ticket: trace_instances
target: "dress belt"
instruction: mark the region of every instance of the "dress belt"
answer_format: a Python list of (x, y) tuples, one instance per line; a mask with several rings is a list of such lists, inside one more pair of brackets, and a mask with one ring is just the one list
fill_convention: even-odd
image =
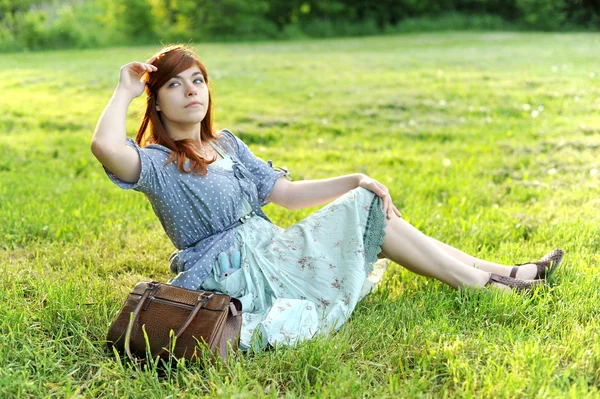
[(237, 227), (243, 224), (248, 221), (248, 220), (254, 216), (256, 216), (256, 212), (254, 210), (249, 213), (241, 217), (230, 225), (223, 229), (223, 230), (216, 232), (201, 239), (187, 246), (185, 249), (194, 247), (199, 243), (204, 240), (212, 236), (223, 233), (224, 232)]

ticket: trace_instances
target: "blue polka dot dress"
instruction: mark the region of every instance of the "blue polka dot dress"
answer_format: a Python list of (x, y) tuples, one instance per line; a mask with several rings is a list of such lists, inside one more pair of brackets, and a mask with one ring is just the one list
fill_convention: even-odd
[[(320, 333), (326, 334), (339, 328), (350, 316), (358, 301), (370, 291), (374, 282), (369, 275), (383, 243), (385, 220), (380, 198), (362, 187), (352, 190), (303, 220), (285, 229), (272, 224), (261, 209), (277, 180), (285, 175), (287, 171), (277, 171), (252, 153), (238, 137), (225, 129), (213, 145), (224, 159), (209, 165), (207, 176), (180, 173), (173, 163), (165, 166), (170, 150), (154, 144), (141, 148), (130, 139), (127, 143), (137, 149), (142, 162), (142, 172), (138, 183), (124, 183), (108, 172), (109, 177), (120, 187), (145, 192), (165, 230), (178, 250), (171, 259), (171, 268), (177, 275), (169, 283), (192, 289), (219, 291), (241, 300), (243, 316), (240, 349), (263, 348), (269, 345), (293, 345)], [(239, 255), (239, 267), (225, 273), (218, 258), (224, 254), (234, 257)], [(244, 222), (230, 228), (241, 216)]]

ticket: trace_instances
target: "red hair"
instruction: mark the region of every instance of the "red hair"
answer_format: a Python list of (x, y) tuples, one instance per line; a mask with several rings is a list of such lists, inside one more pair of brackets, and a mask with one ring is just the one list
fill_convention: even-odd
[[(157, 67), (157, 71), (145, 74), (146, 86), (146, 109), (136, 136), (136, 142), (143, 147), (149, 144), (160, 144), (172, 150), (170, 157), (165, 165), (176, 161), (178, 169), (185, 173), (200, 173), (204, 176), (207, 172), (207, 165), (215, 161), (203, 159), (200, 153), (200, 143), (193, 139), (174, 140), (169, 136), (161, 120), (159, 113), (156, 109), (157, 91), (174, 76), (183, 71), (196, 65), (200, 70), (208, 87), (209, 81), (207, 70), (196, 54), (190, 49), (183, 45), (166, 46), (155, 55), (156, 59), (151, 63)], [(209, 86), (209, 100), (207, 112), (201, 123), (201, 140), (207, 142), (215, 139), (212, 123), (212, 101)], [(188, 159), (191, 167), (187, 171), (184, 166)]]

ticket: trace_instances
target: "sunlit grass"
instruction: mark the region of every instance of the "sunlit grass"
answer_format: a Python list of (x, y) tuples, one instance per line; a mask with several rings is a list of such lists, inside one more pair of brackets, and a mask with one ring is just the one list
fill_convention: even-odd
[[(552, 289), (528, 297), (455, 291), (437, 282), (420, 278), (393, 264), (378, 291), (361, 303), (351, 321), (336, 334), (287, 349), (234, 357), (228, 363), (202, 370), (196, 365), (183, 365), (162, 379), (151, 370), (140, 373), (105, 352), (103, 338), (129, 289), (140, 279), (168, 280), (167, 258), (172, 248), (144, 196), (120, 190), (110, 183), (88, 149), (95, 124), (117, 81), (119, 66), (133, 59), (146, 59), (156, 48), (117, 49), (0, 55), (0, 268), (0, 397), (62, 397), (80, 394), (87, 397), (252, 396), (387, 397), (440, 396), (516, 397), (600, 396), (599, 294), (600, 226), (600, 79), (597, 34), (471, 34), (461, 33), (283, 43), (197, 46), (213, 80), (217, 127), (229, 128), (245, 140), (257, 155), (290, 169), (295, 179), (321, 178), (361, 171), (385, 183), (405, 218), (426, 233), (480, 257), (510, 264), (534, 259), (556, 246), (568, 252)], [(314, 212), (314, 208), (290, 212), (272, 205), (265, 210), (274, 222), (285, 227)], [(127, 129), (134, 135), (142, 102), (135, 100)]]

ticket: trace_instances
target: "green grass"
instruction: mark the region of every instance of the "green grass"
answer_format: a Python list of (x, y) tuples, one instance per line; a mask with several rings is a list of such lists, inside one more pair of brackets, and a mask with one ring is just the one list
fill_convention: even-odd
[[(183, 363), (160, 379), (155, 370), (138, 371), (105, 351), (105, 333), (127, 293), (139, 279), (168, 280), (167, 258), (172, 248), (144, 196), (112, 186), (88, 149), (94, 126), (117, 81), (119, 67), (130, 60), (147, 58), (156, 48), (115, 49), (0, 55), (0, 305), (0, 397), (239, 397), (600, 397), (599, 279), (600, 243), (600, 62), (597, 34), (448, 33), (286, 43), (203, 45), (197, 47), (213, 78), (217, 128), (228, 127), (246, 140), (257, 155), (290, 169), (295, 179), (321, 178), (361, 171), (385, 183), (406, 219), (428, 234), (480, 257), (508, 264), (533, 260), (556, 246), (568, 251), (552, 288), (531, 297), (484, 292), (460, 292), (392, 265), (379, 289), (360, 304), (350, 321), (336, 334), (290, 348), (233, 357), (226, 363), (205, 368)], [(275, 223), (286, 227), (313, 212), (314, 208), (290, 212), (270, 204), (265, 210)], [(130, 112), (129, 131), (134, 134), (142, 101), (137, 99)]]

